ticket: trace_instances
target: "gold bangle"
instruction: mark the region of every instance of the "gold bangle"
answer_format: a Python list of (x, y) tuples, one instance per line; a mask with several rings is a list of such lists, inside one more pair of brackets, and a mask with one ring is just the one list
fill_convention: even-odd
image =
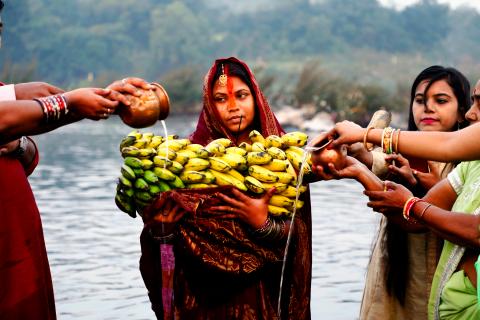
[(396, 153), (398, 154), (398, 148), (399, 140), (401, 129), (397, 129), (397, 133), (395, 143), (394, 150), (395, 148), (394, 153)]
[(370, 149), (367, 145), (367, 138), (368, 134), (371, 129), (375, 129), (373, 128), (375, 127), (371, 126), (367, 128), (363, 138), (363, 144), (365, 149), (369, 152), (371, 152), (374, 148), (373, 144), (371, 148)]
[(432, 204), (428, 204), (421, 212), (418, 217), (418, 219), (424, 220), (423, 219), (423, 217), (425, 213), (427, 210), (428, 209), (432, 206)]

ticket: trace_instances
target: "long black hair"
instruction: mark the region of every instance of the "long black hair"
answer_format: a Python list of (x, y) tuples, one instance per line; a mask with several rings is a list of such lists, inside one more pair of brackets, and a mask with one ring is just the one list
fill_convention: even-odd
[[(408, 233), (395, 224), (387, 220), (384, 243), (387, 254), (385, 258), (385, 274), (387, 291), (390, 295), (394, 295), (403, 306), (405, 301), (406, 287), (409, 274), (409, 264), (408, 253), (409, 249), (408, 244)], [(452, 89), (455, 96), (458, 102), (458, 111), (463, 120), (465, 120), (465, 114), (468, 110), (470, 105), (470, 85), (468, 80), (461, 72), (454, 68), (446, 68), (442, 66), (434, 65), (423, 70), (416, 78), (413, 83), (411, 89), (408, 128), (409, 131), (419, 131), (415, 123), (412, 110), (415, 97), (415, 93), (418, 85), (427, 79), (428, 83), (424, 92), (425, 97), (432, 84), (441, 80), (445, 80)], [(468, 125), (468, 121), (460, 121), (458, 126), (450, 129), (453, 130), (460, 129)], [(412, 190), (416, 196), (423, 196), (426, 190), (421, 190), (417, 187), (416, 190)], [(427, 103), (426, 98), (423, 103)]]

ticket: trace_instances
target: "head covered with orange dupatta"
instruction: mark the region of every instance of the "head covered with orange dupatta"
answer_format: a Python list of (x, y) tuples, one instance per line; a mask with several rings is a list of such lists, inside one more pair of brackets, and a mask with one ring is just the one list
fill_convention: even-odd
[(215, 82), (223, 72), (222, 65), (228, 67), (224, 69), (227, 76), (235, 76), (239, 78), (248, 85), (255, 101), (255, 117), (252, 129), (258, 130), (263, 136), (276, 135), (282, 135), (284, 132), (273, 113), (256, 80), (253, 74), (247, 65), (242, 61), (234, 57), (217, 59), (206, 75), (204, 80), (203, 91), (203, 109), (199, 118), (196, 129), (189, 138), (193, 143), (206, 144), (215, 139), (220, 138), (227, 138), (236, 143), (236, 135), (223, 125), (218, 112), (215, 106), (212, 93)]

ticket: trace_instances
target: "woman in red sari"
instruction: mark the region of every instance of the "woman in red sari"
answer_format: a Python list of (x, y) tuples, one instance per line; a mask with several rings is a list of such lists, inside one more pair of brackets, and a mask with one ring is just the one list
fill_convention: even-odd
[[(277, 313), (282, 262), (290, 223), (275, 220), (268, 216), (267, 205), (273, 189), (260, 198), (251, 198), (233, 187), (196, 190), (179, 190), (166, 193), (144, 214), (145, 226), (141, 237), (142, 253), (140, 267), (154, 311), (159, 319), (310, 319), (311, 243), (311, 218), (309, 192), (305, 193), (306, 200), (303, 208), (297, 212), (282, 286), (281, 317)], [(250, 130), (259, 130), (263, 136), (284, 134), (248, 66), (235, 58), (216, 60), (204, 79), (203, 108), (195, 131), (190, 137), (191, 142), (205, 145), (216, 138), (228, 138), (237, 144), (247, 140)], [(266, 227), (274, 230), (269, 236), (264, 237), (260, 234)]]

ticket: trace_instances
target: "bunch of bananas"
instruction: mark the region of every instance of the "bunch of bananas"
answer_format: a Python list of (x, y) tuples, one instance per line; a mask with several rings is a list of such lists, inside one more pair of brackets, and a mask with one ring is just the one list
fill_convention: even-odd
[[(307, 135), (301, 132), (290, 132), (281, 137), (273, 135), (264, 138), (258, 131), (253, 130), (250, 134), (250, 143), (244, 142), (238, 146), (233, 146), (231, 140), (224, 138), (216, 139), (205, 146), (193, 144), (187, 139), (181, 139), (176, 135), (171, 135), (166, 138), (149, 133), (131, 132), (120, 142), (120, 151), (124, 160), (118, 182), (115, 202), (120, 209), (135, 218), (136, 213), (148, 205), (162, 192), (179, 188), (203, 188), (230, 185), (248, 193), (261, 194), (275, 186), (275, 193), (269, 202), (269, 211), (272, 215), (289, 217), (294, 209), (303, 207), (303, 201), (299, 200), (295, 201), (297, 190), (297, 178), (303, 162), (304, 152), (302, 148), (307, 142)], [(311, 174), (310, 163), (308, 158), (303, 165), (304, 174)], [(306, 190), (306, 186), (300, 186), (298, 190), (301, 194)]]

